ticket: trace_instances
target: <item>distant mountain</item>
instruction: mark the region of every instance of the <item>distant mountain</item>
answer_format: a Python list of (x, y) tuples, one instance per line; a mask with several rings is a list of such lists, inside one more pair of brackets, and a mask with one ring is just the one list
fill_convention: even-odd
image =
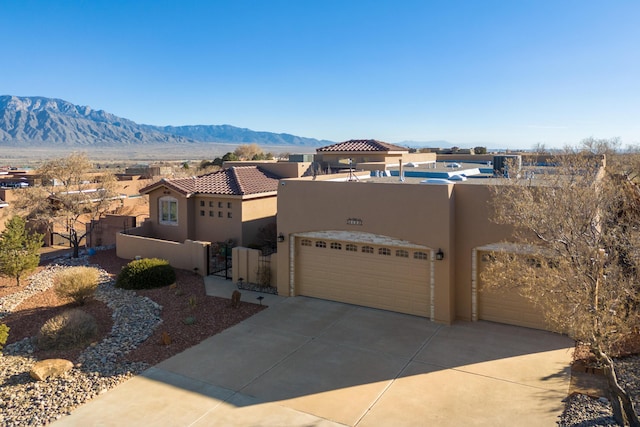
[(196, 143), (256, 143), (260, 145), (291, 145), (312, 146), (329, 145), (334, 142), (267, 132), (259, 132), (227, 125), (165, 126), (167, 127), (138, 124), (132, 121), (101, 110), (95, 110), (87, 106), (78, 106), (63, 100), (41, 97), (21, 97), (5, 95), (0, 97), (0, 146), (40, 146), (63, 147), (88, 146), (115, 147), (125, 145), (154, 145), (163, 144), (170, 145)]

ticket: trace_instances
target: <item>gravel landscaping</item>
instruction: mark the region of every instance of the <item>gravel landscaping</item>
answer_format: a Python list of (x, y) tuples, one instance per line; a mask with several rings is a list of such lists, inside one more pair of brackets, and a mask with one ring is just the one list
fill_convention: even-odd
[[(19, 288), (4, 278), (0, 284), (0, 322), (10, 326), (9, 339), (0, 358), (0, 426), (34, 426), (45, 425), (63, 416), (89, 400), (148, 368), (247, 318), (266, 307), (243, 302), (238, 309), (231, 308), (228, 300), (206, 296), (202, 278), (192, 272), (177, 271), (176, 286), (134, 292), (114, 288), (115, 275), (127, 261), (118, 259), (114, 250), (98, 251), (95, 256), (85, 256), (77, 260), (62, 258), (40, 268)], [(67, 302), (59, 300), (51, 288), (53, 275), (70, 265), (91, 265), (100, 268), (101, 282), (92, 301), (81, 308), (95, 316), (99, 324), (100, 338), (86, 348), (61, 351), (42, 352), (35, 348), (31, 339), (46, 320), (73, 306)], [(74, 367), (66, 376), (39, 381), (32, 380), (28, 372), (37, 361), (47, 358), (63, 358), (73, 361)], [(188, 324), (184, 321), (188, 317), (194, 320)]]

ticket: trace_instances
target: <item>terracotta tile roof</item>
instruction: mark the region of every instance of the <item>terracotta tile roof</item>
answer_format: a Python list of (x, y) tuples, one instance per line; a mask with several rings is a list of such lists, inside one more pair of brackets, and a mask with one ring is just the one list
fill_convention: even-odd
[(141, 189), (141, 193), (146, 193), (160, 185), (166, 186), (186, 195), (201, 194), (242, 195), (249, 195), (277, 191), (279, 181), (279, 177), (271, 173), (262, 170), (256, 166), (237, 166), (231, 168), (196, 177), (172, 179), (165, 179)]
[(408, 151), (407, 148), (395, 145), (380, 141), (370, 139), (368, 140), (351, 140), (319, 148), (315, 151), (320, 152), (377, 152), (400, 151)]

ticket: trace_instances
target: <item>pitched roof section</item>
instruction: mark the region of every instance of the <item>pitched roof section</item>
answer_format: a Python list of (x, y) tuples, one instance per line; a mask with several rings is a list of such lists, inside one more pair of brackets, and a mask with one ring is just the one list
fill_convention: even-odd
[(408, 151), (407, 148), (372, 139), (368, 140), (351, 140), (323, 147), (317, 149), (317, 152), (378, 152), (401, 151)]
[(146, 193), (160, 185), (166, 186), (186, 195), (199, 194), (244, 195), (250, 195), (277, 191), (279, 180), (278, 176), (262, 170), (256, 166), (239, 166), (196, 177), (173, 179), (169, 180), (165, 179), (142, 189), (140, 193)]

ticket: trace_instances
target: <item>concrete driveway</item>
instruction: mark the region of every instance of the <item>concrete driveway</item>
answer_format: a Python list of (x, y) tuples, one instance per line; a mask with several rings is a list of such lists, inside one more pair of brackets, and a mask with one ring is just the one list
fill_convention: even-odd
[[(569, 388), (572, 341), (556, 334), (485, 322), (466, 322), (446, 327), (418, 317), (303, 297), (289, 298), (271, 297), (265, 300), (270, 308), (178, 355), (161, 363), (74, 411), (71, 415), (56, 422), (53, 426), (112, 426), (131, 425), (164, 426), (388, 426), (554, 426), (561, 412)], [(251, 292), (243, 292), (243, 299), (252, 298)], [(225, 288), (221, 293), (231, 295)]]

